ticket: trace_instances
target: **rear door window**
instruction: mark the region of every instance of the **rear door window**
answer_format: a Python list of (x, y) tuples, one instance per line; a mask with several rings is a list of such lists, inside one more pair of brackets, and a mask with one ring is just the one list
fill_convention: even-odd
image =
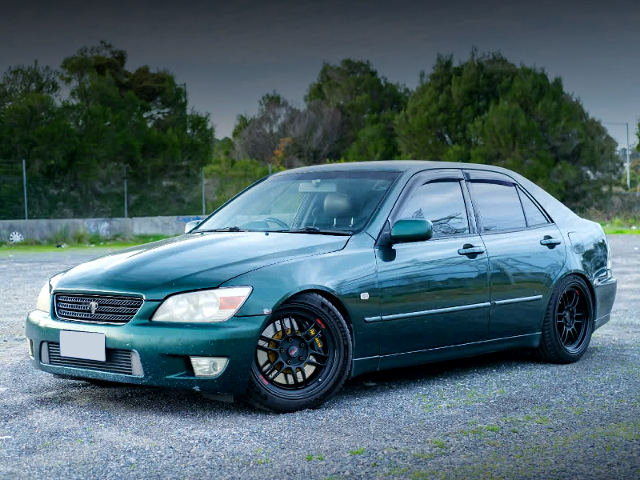
[(549, 222), (544, 214), (536, 204), (530, 199), (528, 195), (518, 188), (518, 192), (521, 200), (528, 226), (530, 227), (548, 224)]
[(521, 203), (514, 184), (496, 182), (472, 181), (471, 184), (474, 201), (479, 211), (481, 227), (483, 232), (496, 232), (512, 230), (523, 229), (527, 227)]

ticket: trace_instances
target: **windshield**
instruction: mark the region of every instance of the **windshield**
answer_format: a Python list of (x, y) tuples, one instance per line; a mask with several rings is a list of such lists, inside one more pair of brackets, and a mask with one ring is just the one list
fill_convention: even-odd
[(397, 176), (398, 172), (322, 172), (279, 175), (271, 177), (251, 188), (226, 205), (199, 226), (194, 232), (217, 230), (238, 231), (264, 231), (345, 234), (351, 234), (364, 228), (373, 213)]

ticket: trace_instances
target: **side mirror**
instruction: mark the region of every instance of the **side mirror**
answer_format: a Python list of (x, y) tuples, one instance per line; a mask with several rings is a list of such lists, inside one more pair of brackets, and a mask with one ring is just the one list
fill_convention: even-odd
[(433, 234), (433, 226), (431, 221), (423, 219), (403, 219), (395, 222), (390, 233), (392, 243), (411, 242), (430, 240)]
[(195, 220), (187, 223), (186, 222), (185, 229), (185, 233), (188, 233), (197, 227), (201, 222), (202, 221)]

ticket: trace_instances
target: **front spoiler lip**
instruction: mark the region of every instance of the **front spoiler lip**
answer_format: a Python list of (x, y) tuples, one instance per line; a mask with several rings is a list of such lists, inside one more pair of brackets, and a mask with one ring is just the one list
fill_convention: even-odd
[[(35, 357), (30, 361), (35, 368), (51, 373), (80, 379), (84, 378), (134, 384), (196, 390), (210, 393), (237, 394), (246, 390), (254, 350), (266, 316), (244, 317), (234, 317), (227, 322), (199, 326), (174, 324), (135, 319), (124, 325), (109, 325), (71, 322), (54, 319), (46, 312), (34, 311), (27, 316), (25, 328), (26, 337), (34, 341)], [(59, 343), (59, 330), (69, 330), (106, 333), (106, 348), (132, 350), (138, 352), (144, 375), (139, 376), (98, 371), (89, 369), (46, 364), (41, 362), (41, 346), (43, 342)], [(217, 378), (195, 377), (188, 356), (221, 356), (230, 358), (225, 371)]]

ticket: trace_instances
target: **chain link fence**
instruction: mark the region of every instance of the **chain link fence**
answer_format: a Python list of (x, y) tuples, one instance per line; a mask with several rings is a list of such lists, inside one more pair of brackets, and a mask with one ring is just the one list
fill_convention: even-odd
[[(214, 190), (222, 183), (210, 175), (205, 178), (204, 168), (183, 163), (172, 164), (170, 170), (148, 174), (133, 171), (122, 165), (106, 165), (89, 175), (80, 176), (69, 173), (36, 174), (37, 166), (26, 161), (0, 160), (0, 220), (25, 219), (94, 218), (188, 215), (203, 215), (221, 201)], [(258, 178), (246, 178), (238, 188), (248, 185)]]
[[(10, 160), (0, 159), (0, 220), (82, 218), (107, 218), (192, 215), (206, 215), (240, 191), (271, 172), (270, 165), (253, 160), (217, 160), (203, 168), (188, 162), (175, 162), (163, 171), (142, 172), (129, 169), (121, 164), (109, 164), (89, 173), (78, 174), (53, 171), (47, 174), (40, 173), (47, 168), (34, 161)], [(635, 167), (632, 171), (632, 191), (626, 192), (618, 191), (609, 196), (609, 200), (580, 213), (595, 220), (604, 221), (617, 217), (640, 220), (640, 186)], [(279, 166), (274, 172), (283, 169)]]

